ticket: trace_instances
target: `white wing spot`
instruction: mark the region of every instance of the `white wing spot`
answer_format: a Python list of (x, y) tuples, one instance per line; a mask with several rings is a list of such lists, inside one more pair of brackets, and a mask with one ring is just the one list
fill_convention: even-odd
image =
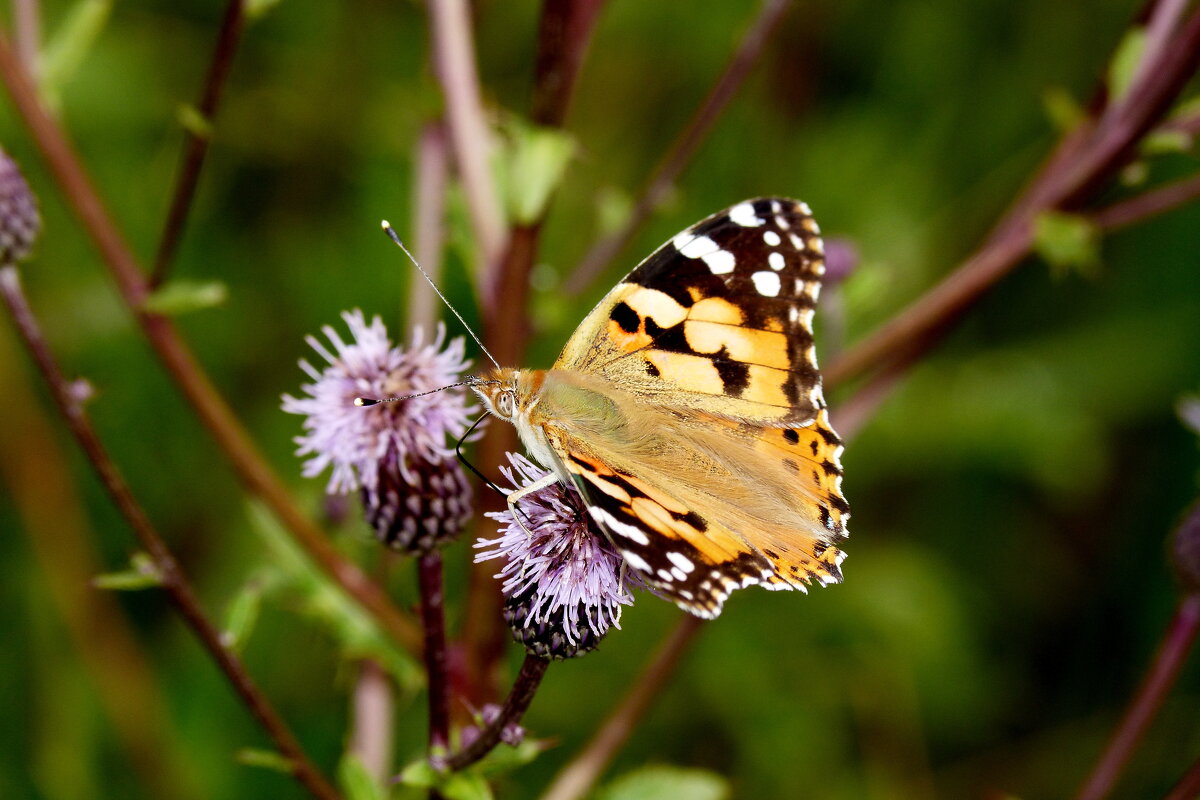
[(718, 250), (702, 257), (703, 261), (713, 274), (719, 275), (731, 273), (735, 268), (736, 264), (736, 260), (733, 254), (726, 250)]
[(595, 506), (589, 506), (589, 510), (594, 519), (606, 529), (630, 541), (643, 546), (649, 545), (649, 539), (643, 531), (635, 526), (620, 521), (603, 509)]
[(811, 215), (811, 210), (809, 206), (803, 202), (798, 203), (798, 207), (802, 214), (807, 215)]
[(800, 237), (795, 234), (789, 234), (790, 241), (795, 249), (800, 250), (804, 250), (804, 242)]
[(781, 253), (774, 251), (769, 254), (768, 259), (769, 266), (775, 271), (779, 271), (783, 269), (785, 265), (785, 258)]
[(656, 572), (657, 576), (662, 580), (669, 583), (674, 580), (672, 573), (664, 569), (658, 569)]
[(758, 218), (751, 203), (740, 203), (729, 210), (729, 219), (736, 224), (743, 227), (758, 227), (762, 225), (762, 220)]
[(761, 295), (774, 297), (778, 296), (781, 286), (779, 275), (774, 272), (759, 271), (755, 273), (751, 276), (756, 289)]
[(631, 551), (627, 550), (622, 550), (621, 555), (628, 564), (642, 573), (650, 574), (652, 570), (649, 564), (639, 556)]
[(680, 581), (686, 580), (687, 575), (683, 570), (678, 567), (673, 567), (670, 572), (674, 579)]
[(785, 217), (781, 216), (776, 216), (775, 219), (776, 225), (780, 228), (785, 230), (789, 228), (790, 224)]
[(763, 241), (769, 246), (778, 246), (781, 242), (781, 238), (777, 232), (768, 230), (763, 233)]
[(819, 238), (815, 238), (811, 243), (811, 249), (816, 253), (820, 255), (824, 255), (823, 241)]
[(673, 551), (669, 551), (666, 555), (670, 561), (685, 573), (689, 573), (695, 570), (695, 564), (685, 556), (680, 553)]

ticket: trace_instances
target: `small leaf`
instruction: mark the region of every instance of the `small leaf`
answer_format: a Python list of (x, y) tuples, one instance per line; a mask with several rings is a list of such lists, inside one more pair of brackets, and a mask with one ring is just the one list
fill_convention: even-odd
[(176, 280), (163, 285), (149, 296), (143, 303), (143, 308), (148, 311), (169, 316), (174, 316), (219, 305), (226, 301), (228, 294), (225, 284), (218, 281), (200, 281)]
[(575, 144), (572, 138), (557, 129), (537, 127), (514, 119), (505, 126), (509, 144), (499, 155), (498, 169), (501, 173), (509, 215), (515, 222), (527, 224), (534, 222), (541, 217), (552, 193), (558, 186), (575, 151)]
[(1186, 395), (1177, 402), (1177, 413), (1181, 421), (1191, 430), (1198, 435), (1200, 435), (1200, 395)]
[(1136, 27), (1127, 31), (1118, 45), (1108, 70), (1109, 104), (1114, 105), (1122, 101), (1128, 93), (1145, 50), (1146, 40), (1146, 31), (1144, 27)]
[(113, 0), (79, 0), (70, 10), (43, 50), (41, 65), (41, 82), (43, 90), (55, 93), (74, 75), (105, 27), (113, 7)]
[(434, 786), (441, 780), (441, 775), (423, 758), (410, 763), (404, 767), (396, 777), (396, 781), (401, 784), (421, 788), (429, 788)]
[(1050, 87), (1042, 92), (1042, 104), (1048, 118), (1055, 129), (1063, 132), (1071, 130), (1078, 126), (1087, 116), (1086, 111), (1068, 91), (1061, 87)]
[(248, 20), (255, 20), (264, 16), (276, 7), (282, 3), (282, 0), (246, 0), (244, 10), (245, 15)]
[(440, 793), (448, 800), (493, 800), (494, 796), (488, 783), (481, 775), (472, 771), (465, 771), (449, 774), (438, 788)]
[(261, 607), (263, 590), (260, 581), (253, 580), (247, 583), (232, 600), (227, 610), (225, 625), (221, 636), (222, 644), (236, 652), (240, 652), (249, 638), (257, 621)]
[(185, 130), (201, 139), (211, 139), (213, 132), (213, 124), (201, 111), (191, 104), (180, 104), (176, 111), (176, 119)]
[(1147, 134), (1140, 143), (1139, 147), (1142, 153), (1148, 155), (1187, 153), (1192, 149), (1194, 142), (1193, 137), (1185, 131), (1179, 130), (1160, 129)]
[(92, 583), (96, 588), (107, 590), (128, 591), (141, 590), (158, 587), (162, 585), (161, 575), (156, 566), (147, 554), (138, 551), (131, 558), (131, 568), (121, 572), (103, 574), (93, 578)]
[(1073, 269), (1085, 274), (1093, 272), (1099, 263), (1099, 231), (1091, 221), (1080, 215), (1048, 211), (1037, 216), (1034, 227), (1034, 247), (1041, 257), (1060, 272)]
[(596, 800), (671, 800), (675, 798), (688, 798), (692, 800), (725, 800), (731, 796), (730, 784), (721, 776), (708, 770), (660, 765), (644, 767), (617, 778), (596, 794)]
[(385, 800), (386, 794), (384, 789), (368, 771), (364, 764), (355, 754), (347, 752), (340, 762), (338, 768), (338, 781), (345, 793), (347, 800)]
[(494, 748), (477, 766), (478, 771), (484, 775), (497, 775), (506, 773), (532, 762), (541, 753), (551, 746), (550, 741), (542, 741), (526, 739), (515, 747), (504, 745)]
[(293, 762), (289, 759), (276, 751), (254, 748), (241, 748), (235, 755), (235, 759), (243, 765), (267, 769), (287, 774), (292, 774), (294, 770)]

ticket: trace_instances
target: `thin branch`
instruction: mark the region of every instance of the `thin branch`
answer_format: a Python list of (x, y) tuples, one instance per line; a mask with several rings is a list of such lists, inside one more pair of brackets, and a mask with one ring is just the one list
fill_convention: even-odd
[(575, 800), (587, 794), (630, 735), (637, 723), (673, 673), (679, 661), (703, 625), (703, 621), (687, 614), (678, 624), (632, 683), (632, 687), (613, 712), (578, 754), (559, 773), (540, 800)]
[(473, 46), (469, 8), (466, 0), (428, 0), (435, 71), (442, 86), (448, 131), (467, 202), (475, 241), (479, 251), (477, 274), (481, 291), (490, 285), (489, 277), (501, 255), (506, 237), (504, 215), (491, 170), (492, 141), (483, 110)]
[(384, 631), (412, 652), (419, 651), (420, 636), (414, 625), (395, 608), (384, 591), (334, 548), (321, 530), (302, 514), (184, 342), (168, 318), (146, 312), (141, 306), (149, 294), (141, 269), (103, 205), (60, 126), (43, 110), (30, 80), (12, 53), (7, 38), (0, 32), (0, 74), (18, 111), (43, 155), (62, 192), (97, 247), (122, 296), (160, 360), (230, 462), (242, 483), (264, 501), (318, 566), (374, 617)]
[(0, 291), (21, 337), (51, 391), (56, 405), (112, 500), (153, 562), (157, 578), (173, 604), (212, 657), (249, 710), (290, 763), (293, 776), (315, 796), (327, 800), (337, 800), (340, 795), (311, 761), (284, 721), (253, 681), (236, 655), (222, 643), (220, 632), (207, 618), (176, 560), (138, 503), (117, 467), (111, 460), (91, 423), (73, 386), (64, 376), (48, 346), (21, 289), (17, 269), (12, 266), (0, 267)]
[(559, 2), (544, 2), (540, 21), (535, 72), (536, 77), (530, 115), (534, 124), (562, 128), (579, 72), (588, 49), (597, 18), (606, 0), (559, 0)]
[(578, 295), (596, 280), (611, 261), (627, 246), (665, 198), (742, 85), (757, 62), (766, 43), (774, 33), (791, 0), (764, 0), (761, 10), (745, 34), (726, 68), (694, 114), (673, 142), (647, 182), (623, 227), (595, 243), (563, 284), (563, 291), (570, 296)]
[[(436, 284), (442, 271), (442, 254), (445, 241), (444, 228), (445, 204), (448, 174), (448, 158), (445, 129), (439, 121), (425, 124), (418, 139), (416, 158), (417, 170), (413, 200), (415, 217), (413, 222), (414, 252), (417, 261)], [(407, 320), (409, 328), (423, 328), (431, 335), (435, 321), (441, 316), (441, 307), (432, 288), (418, 270), (407, 269), (410, 276)]]
[(41, 38), (40, 7), (40, 0), (13, 0), (12, 11), (16, 52), (27, 73), (35, 77), (39, 75), (40, 64), (39, 63)]
[(429, 698), (429, 747), (431, 756), (444, 752), (449, 745), (449, 707), (446, 639), (444, 613), (443, 564), (440, 552), (434, 551), (417, 558), (418, 581), (422, 621), (424, 626), (424, 652)]
[(446, 768), (452, 771), (459, 771), (480, 760), (499, 744), (505, 729), (509, 726), (518, 723), (528, 708), (532, 700), (550, 662), (531, 654), (527, 654), (520, 671), (498, 717), (480, 733), (478, 737), (466, 747), (448, 758), (445, 763)]
[(1180, 207), (1200, 197), (1200, 174), (1155, 189), (1103, 208), (1091, 213), (1089, 218), (1101, 229), (1107, 231), (1115, 231), (1154, 216)]
[(1200, 759), (1197, 759), (1190, 767), (1183, 777), (1163, 800), (1194, 800), (1200, 796)]
[[(1200, 626), (1200, 595), (1190, 594), (1181, 600), (1165, 633), (1156, 656), (1109, 743), (1084, 785), (1076, 796), (1077, 800), (1100, 800), (1108, 796), (1174, 683), (1190, 651)], [(1191, 794), (1179, 796), (1195, 797)]]
[(983, 245), (954, 272), (902, 312), (834, 360), (825, 374), (827, 385), (836, 386), (892, 359), (900, 351), (916, 348), (915, 356), (930, 348), (951, 325), (998, 280), (1016, 268), (1031, 251), (1034, 219), (1042, 212), (1056, 208), (1079, 208), (1134, 156), (1136, 142), (1159, 121), (1200, 63), (1200, 10), (1189, 19), (1171, 45), (1154, 62), (1150, 73), (1156, 78), (1136, 88), (1123, 100), (1121, 113), (1105, 117), (1112, 121), (1097, 128), (1090, 121), (1067, 135), (1035, 179), (988, 236)]
[[(210, 142), (211, 130), (196, 130), (189, 127), (181, 163), (163, 232), (155, 258), (150, 283), (151, 287), (159, 286), (165, 279), (178, 248), (193, 201), (200, 174)], [(217, 107), (237, 49), (245, 23), (245, 0), (229, 0), (225, 10), (198, 107), (205, 126), (210, 126), (215, 118)]]

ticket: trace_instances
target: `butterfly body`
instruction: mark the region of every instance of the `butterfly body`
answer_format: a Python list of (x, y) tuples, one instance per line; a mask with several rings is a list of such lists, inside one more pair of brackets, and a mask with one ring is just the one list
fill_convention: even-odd
[(841, 494), (840, 440), (829, 424), (813, 347), (811, 320), (823, 272), (821, 241), (806, 206), (791, 200), (768, 198), (744, 202), (701, 222), (672, 239), (625, 278), (587, 316), (549, 371), (501, 369), (472, 384), (491, 412), (514, 423), (527, 450), (559, 479), (578, 488), (594, 521), (644, 581), (694, 615), (716, 617), (730, 591), (758, 583), (770, 589), (804, 589), (809, 582), (840, 582), (841, 542), (850, 510)]

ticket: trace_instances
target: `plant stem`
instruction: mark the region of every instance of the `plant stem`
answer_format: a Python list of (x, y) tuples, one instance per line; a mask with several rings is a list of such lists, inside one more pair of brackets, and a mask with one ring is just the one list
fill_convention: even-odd
[(677, 625), (632, 683), (632, 687), (613, 712), (578, 754), (559, 772), (540, 800), (576, 800), (588, 792), (633, 731), (634, 727), (674, 671), (680, 659), (703, 626), (703, 620), (687, 614)]
[[(435, 121), (424, 124), (419, 137), (416, 150), (417, 174), (413, 192), (414, 217), (413, 226), (413, 252), (418, 263), (434, 283), (438, 282), (442, 269), (442, 253), (445, 242), (444, 219), (448, 172), (448, 156), (445, 130), (442, 123)], [(436, 321), (441, 317), (442, 307), (432, 288), (418, 269), (412, 269), (410, 278), (406, 320), (409, 328), (422, 328), (431, 335)]]
[(596, 280), (611, 261), (626, 247), (665, 198), (744, 82), (757, 62), (766, 43), (775, 32), (791, 0), (765, 0), (757, 17), (747, 31), (726, 68), (692, 117), (678, 135), (654, 170), (623, 227), (595, 243), (564, 283), (563, 290), (569, 296), (578, 295)]
[(1077, 795), (1077, 800), (1099, 800), (1108, 796), (1174, 683), (1190, 651), (1200, 626), (1200, 594), (1189, 594), (1181, 600), (1159, 646), (1159, 650), (1105, 750)]
[(117, 467), (110, 459), (71, 383), (64, 376), (53, 356), (21, 289), (18, 272), (14, 266), (2, 266), (0, 270), (0, 291), (21, 337), (52, 393), (56, 405), (112, 500), (153, 562), (158, 580), (170, 600), (217, 664), (250, 711), (291, 764), (291, 774), (315, 796), (324, 800), (336, 800), (340, 795), (307, 756), (299, 743), (266, 697), (257, 687), (236, 655), (222, 643), (220, 633), (205, 615), (195, 595), (173, 555), (138, 503)]
[(490, 159), (492, 148), (490, 132), (483, 112), (471, 30), (470, 10), (466, 0), (429, 0), (428, 4), (435, 71), (443, 92), (448, 133), (466, 198), (475, 242), (478, 248), (477, 277), (482, 292), (490, 285), (491, 275), (502, 252), (506, 236), (504, 215), (491, 171)]
[(479, 737), (468, 746), (451, 756), (446, 762), (446, 767), (452, 771), (459, 771), (480, 760), (499, 744), (505, 728), (520, 721), (530, 704), (550, 662), (531, 654), (527, 654), (520, 671), (498, 717), (480, 733)]
[[(165, 279), (178, 247), (194, 197), (199, 177), (211, 138), (211, 130), (197, 130), (189, 128), (186, 133), (186, 141), (181, 163), (163, 232), (155, 258), (149, 284), (152, 288), (160, 285)], [(228, 0), (198, 107), (205, 125), (211, 125), (239, 43), (245, 20), (245, 0)]]
[(99, 251), (122, 296), (161, 362), (230, 462), (241, 482), (266, 503), (304, 550), (329, 577), (365, 608), (391, 637), (414, 653), (420, 646), (420, 635), (413, 624), (398, 611), (381, 588), (334, 548), (323, 533), (296, 505), (168, 318), (146, 312), (141, 306), (150, 292), (139, 266), (111, 219), (61, 128), (42, 108), (31, 81), (13, 55), (6, 37), (0, 32), (0, 76), (61, 189)]
[(443, 564), (440, 552), (435, 551), (422, 555), (417, 560), (418, 580), (422, 621), (424, 626), (424, 652), (429, 698), (429, 748), (432, 754), (446, 750), (449, 745), (449, 707), (447, 661), (444, 610)]

